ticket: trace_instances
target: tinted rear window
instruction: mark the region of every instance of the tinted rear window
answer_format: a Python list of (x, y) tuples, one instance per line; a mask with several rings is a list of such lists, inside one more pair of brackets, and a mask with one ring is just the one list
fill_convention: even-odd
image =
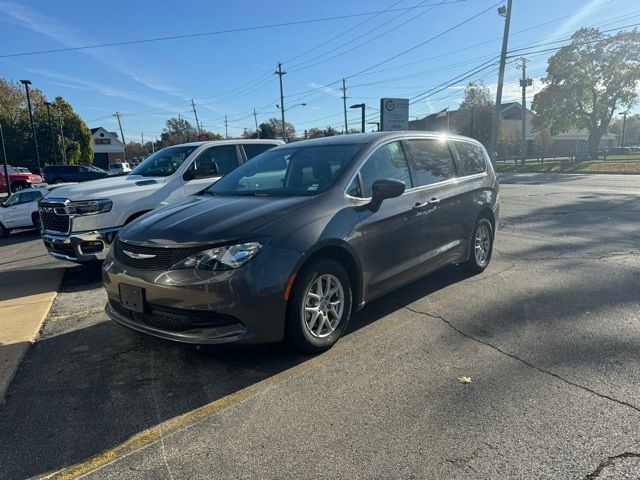
[(242, 146), (244, 149), (247, 159), (247, 160), (252, 158), (258, 155), (263, 152), (275, 147), (277, 145), (267, 144), (243, 144)]
[(476, 174), (484, 172), (486, 168), (486, 159), (484, 149), (476, 144), (465, 142), (455, 142), (455, 145), (458, 155), (460, 170), (460, 175), (463, 176)]
[(418, 185), (427, 185), (455, 178), (457, 174), (454, 161), (449, 148), (447, 141), (436, 139), (417, 139), (407, 141), (416, 167), (417, 179)]

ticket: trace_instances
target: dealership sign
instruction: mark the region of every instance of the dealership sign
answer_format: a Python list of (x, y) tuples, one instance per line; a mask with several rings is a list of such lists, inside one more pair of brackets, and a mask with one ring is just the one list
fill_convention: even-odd
[(409, 103), (409, 99), (391, 98), (382, 98), (380, 101), (380, 111), (381, 115), (380, 120), (380, 131), (389, 131), (408, 130), (408, 123)]

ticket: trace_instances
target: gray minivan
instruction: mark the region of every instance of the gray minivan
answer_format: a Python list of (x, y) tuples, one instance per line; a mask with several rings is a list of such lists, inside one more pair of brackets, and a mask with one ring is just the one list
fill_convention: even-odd
[(345, 330), (351, 313), (376, 298), (449, 263), (460, 264), (472, 272), (482, 272), (490, 262), (499, 208), (499, 183), (483, 146), (470, 138), (427, 132), (383, 132), (326, 137), (283, 145), (258, 155), (195, 195), (150, 212), (122, 229), (103, 266), (103, 278), (108, 297), (106, 312), (114, 320), (130, 328), (165, 339), (196, 344), (273, 342), (286, 338), (300, 350), (317, 353), (332, 346)]

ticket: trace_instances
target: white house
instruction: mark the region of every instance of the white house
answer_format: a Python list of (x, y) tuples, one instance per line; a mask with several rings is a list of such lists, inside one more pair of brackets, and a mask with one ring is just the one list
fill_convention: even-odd
[(91, 129), (93, 139), (94, 157), (93, 165), (107, 170), (109, 164), (123, 162), (125, 158), (124, 154), (125, 150), (124, 143), (120, 140), (115, 132), (110, 132), (101, 127)]

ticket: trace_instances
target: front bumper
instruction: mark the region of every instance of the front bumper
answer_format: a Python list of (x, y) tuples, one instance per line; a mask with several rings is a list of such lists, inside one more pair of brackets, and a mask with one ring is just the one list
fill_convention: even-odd
[[(103, 264), (103, 283), (109, 300), (105, 310), (111, 319), (127, 327), (152, 336), (183, 343), (202, 344), (237, 343), (250, 344), (276, 342), (283, 339), (287, 304), (284, 293), (288, 281), (300, 256), (296, 251), (267, 247), (251, 261), (238, 269), (220, 272), (204, 272), (192, 270), (136, 270), (118, 262), (111, 253)], [(144, 289), (145, 305), (144, 312), (136, 313), (122, 307), (120, 299), (120, 283)]]
[(42, 232), (43, 241), (50, 255), (58, 259), (70, 261), (78, 263), (89, 263), (104, 260), (108, 253), (111, 245), (117, 234), (119, 228), (104, 229), (91, 231), (66, 234), (62, 234), (45, 231)]

